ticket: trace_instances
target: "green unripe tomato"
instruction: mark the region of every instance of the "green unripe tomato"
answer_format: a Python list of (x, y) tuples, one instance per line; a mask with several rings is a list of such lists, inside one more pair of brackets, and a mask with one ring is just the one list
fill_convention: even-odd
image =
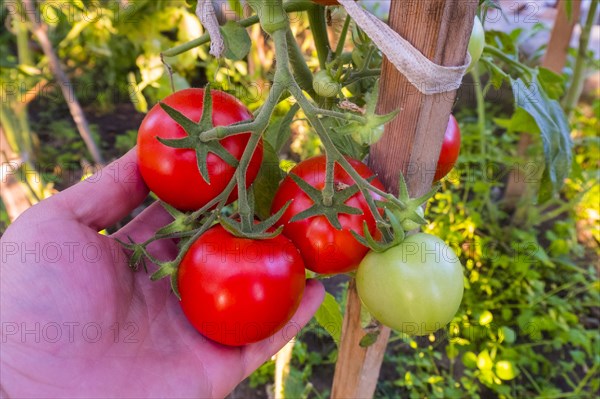
[(471, 36), (469, 41), (468, 50), (472, 60), (467, 70), (468, 73), (478, 62), (483, 52), (485, 44), (485, 32), (482, 24), (479, 18), (476, 15)]
[(341, 91), (342, 87), (341, 83), (335, 81), (333, 77), (325, 70), (321, 70), (315, 74), (313, 81), (313, 89), (315, 90), (316, 94), (322, 97), (329, 98), (336, 97), (339, 92)]
[(408, 236), (401, 244), (381, 253), (370, 251), (360, 264), (356, 273), (356, 285), (359, 296), (364, 305), (378, 321), (398, 331), (411, 335), (426, 335), (443, 327), (452, 320), (458, 309), (463, 295), (463, 278), (462, 265), (453, 250), (442, 240), (435, 236), (423, 233)]

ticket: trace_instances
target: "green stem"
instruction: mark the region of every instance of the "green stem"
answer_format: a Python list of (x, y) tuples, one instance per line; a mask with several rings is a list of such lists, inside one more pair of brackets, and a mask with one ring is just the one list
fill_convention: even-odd
[[(340, 35), (338, 43), (336, 48), (334, 60), (340, 60), (344, 47), (346, 40), (348, 30), (350, 25), (351, 19), (349, 15), (347, 15), (345, 21), (343, 28)], [(340, 67), (340, 72), (342, 69), (340, 65)]]
[[(188, 42), (174, 47), (163, 52), (162, 55), (166, 57), (174, 57), (199, 46), (210, 42), (210, 37), (207, 32), (199, 37)], [(309, 10), (315, 7), (315, 5), (309, 1), (299, 0), (292, 0), (285, 3), (283, 7), (287, 13), (303, 11)], [(243, 19), (238, 22), (241, 26), (247, 28), (259, 22), (258, 14), (253, 16)]]
[(298, 44), (291, 30), (287, 30), (286, 36), (290, 61), (293, 69), (293, 73), (302, 89), (308, 93), (311, 97), (316, 98), (316, 94), (313, 88), (313, 73), (309, 68)]
[(334, 176), (335, 160), (331, 157), (329, 152), (326, 152), (326, 173), (325, 184), (324, 188), (322, 192), (323, 200), (323, 204), (329, 207), (333, 205), (333, 199), (335, 191), (334, 184)]
[(477, 106), (478, 127), (479, 133), (480, 143), (479, 153), (484, 167), (485, 161), (486, 147), (485, 128), (486, 124), (485, 105), (485, 99), (483, 93), (479, 71), (479, 70), (476, 66), (471, 72), (475, 85), (476, 100)]
[(246, 178), (247, 170), (250, 160), (256, 149), (261, 138), (262, 131), (253, 132), (253, 133), (248, 143), (236, 172), (236, 176), (238, 188), (238, 208), (242, 225), (242, 231), (251, 231), (254, 221), (253, 223), (254, 218), (253, 211), (248, 201), (248, 193), (246, 185)]
[(309, 121), (314, 128), (322, 143), (325, 149), (329, 162), (333, 161), (339, 163), (342, 168), (348, 173), (355, 182), (366, 200), (370, 210), (377, 222), (378, 226), (385, 226), (387, 224), (380, 214), (371, 193), (372, 191), (397, 204), (403, 209), (407, 206), (401, 201), (387, 193), (373, 186), (356, 171), (335, 145), (317, 115), (320, 110), (313, 106), (303, 94), (300, 88), (297, 84), (292, 84), (289, 89), (291, 93), (296, 99), (304, 111)]
[[(199, 237), (212, 227), (213, 224), (216, 220), (219, 212), (215, 210), (211, 214), (204, 223), (189, 240), (187, 240), (180, 250), (175, 260), (172, 262), (176, 268), (177, 268), (190, 248)], [(226, 198), (222, 202), (223, 207), (225, 205)]]
[(325, 70), (326, 68), (327, 61), (331, 52), (331, 49), (328, 37), (325, 15), (325, 8), (322, 6), (316, 6), (308, 11), (309, 22), (313, 36), (321, 70)]
[(317, 109), (316, 112), (318, 115), (336, 118), (348, 121), (356, 121), (360, 123), (367, 124), (367, 118), (357, 115), (346, 113), (344, 113), (332, 110), (322, 109)]
[(495, 57), (519, 70), (523, 73), (529, 75), (533, 75), (533, 70), (525, 65), (507, 55), (507, 54), (495, 47), (485, 44), (484, 51)]
[(344, 81), (343, 86), (346, 87), (350, 85), (355, 82), (359, 81), (363, 79), (374, 77), (379, 77), (381, 74), (381, 69), (368, 69), (366, 70), (352, 73), (345, 78)]
[(289, 20), (284, 8), (283, 7), (283, 0), (246, 0), (247, 2), (257, 14), (262, 28), (267, 34), (271, 35), (277, 31), (286, 29), (289, 25)]
[(587, 52), (589, 44), (591, 31), (593, 26), (596, 13), (598, 6), (599, 0), (592, 0), (588, 13), (586, 21), (581, 33), (577, 58), (575, 63), (572, 81), (572, 83), (563, 101), (563, 104), (566, 114), (570, 115), (576, 106), (582, 93), (585, 79), (585, 70), (587, 62)]

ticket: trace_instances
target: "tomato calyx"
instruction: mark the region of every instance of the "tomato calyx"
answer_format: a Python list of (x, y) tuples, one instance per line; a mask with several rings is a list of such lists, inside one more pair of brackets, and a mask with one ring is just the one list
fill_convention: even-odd
[(208, 154), (212, 153), (218, 156), (229, 165), (233, 167), (237, 167), (239, 163), (237, 159), (223, 147), (219, 140), (202, 140), (201, 134), (213, 128), (212, 115), (213, 111), (210, 85), (207, 85), (204, 92), (203, 107), (201, 119), (197, 123), (187, 117), (177, 110), (163, 102), (159, 103), (160, 107), (185, 131), (188, 137), (177, 139), (164, 139), (157, 136), (159, 142), (170, 147), (180, 149), (190, 149), (195, 150), (199, 171), (204, 180), (210, 184), (210, 180), (207, 161)]
[(290, 221), (291, 223), (319, 215), (325, 216), (331, 225), (338, 230), (342, 230), (342, 226), (339, 220), (339, 214), (361, 215), (363, 212), (359, 209), (345, 204), (348, 199), (359, 192), (359, 188), (356, 184), (343, 188), (339, 186), (335, 189), (331, 200), (331, 204), (326, 204), (325, 199), (323, 195), (323, 191), (312, 186), (296, 174), (290, 172), (289, 176), (302, 190), (313, 201), (313, 205), (307, 209), (295, 215)]
[(365, 96), (367, 101), (364, 108), (363, 117), (363, 121), (353, 120), (342, 126), (334, 129), (337, 133), (351, 136), (353, 140), (362, 145), (372, 145), (380, 140), (384, 132), (384, 126), (388, 123), (395, 119), (400, 110), (396, 110), (384, 115), (380, 115), (376, 114), (376, 110), (379, 93), (379, 82), (376, 83), (374, 90)]
[(175, 219), (167, 225), (156, 231), (156, 236), (171, 236), (175, 234), (179, 236), (183, 233), (190, 232), (202, 226), (192, 215), (180, 211), (165, 202), (161, 202), (162, 207)]
[(157, 259), (150, 254), (147, 249), (149, 242), (143, 243), (136, 243), (132, 238), (128, 236), (129, 243), (116, 239), (124, 248), (130, 250), (132, 253), (129, 258), (128, 265), (133, 271), (137, 271), (139, 269), (139, 265), (142, 264), (145, 272), (148, 272), (146, 261), (146, 259), (160, 267), (159, 269), (153, 273), (150, 277), (152, 281), (156, 281), (166, 277), (170, 277), (171, 287), (176, 296), (180, 299), (180, 296), (177, 285), (178, 260), (163, 262)]
[(402, 243), (406, 237), (406, 232), (417, 228), (428, 223), (423, 215), (422, 207), (440, 188), (439, 184), (434, 185), (430, 191), (423, 195), (417, 198), (410, 198), (407, 185), (403, 175), (400, 172), (399, 183), (399, 194), (397, 200), (393, 201), (378, 201), (378, 205), (382, 206), (385, 210), (385, 224), (378, 225), (379, 230), (382, 234), (382, 239), (378, 240), (369, 232), (367, 226), (363, 225), (364, 238), (353, 232), (354, 237), (362, 244), (369, 247), (375, 252), (381, 253)]
[[(288, 208), (292, 201), (288, 201), (279, 211), (262, 221), (253, 223), (248, 227), (239, 218), (222, 216), (219, 221), (223, 228), (231, 234), (236, 237), (260, 240), (271, 239), (280, 235), (283, 230), (283, 226), (279, 226), (273, 230), (273, 228)], [(247, 197), (252, 216), (255, 212), (254, 197), (253, 193)]]

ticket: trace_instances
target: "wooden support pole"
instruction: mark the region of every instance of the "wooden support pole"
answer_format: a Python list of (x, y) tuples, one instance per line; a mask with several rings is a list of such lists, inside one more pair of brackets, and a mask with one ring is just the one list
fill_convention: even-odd
[[(425, 193), (430, 189), (449, 116), (455, 97), (456, 92), (427, 96), (422, 94), (386, 60), (383, 66), (378, 112), (382, 114), (400, 109), (399, 117), (387, 125), (383, 139), (371, 148), (370, 165), (390, 191), (397, 192), (399, 172), (404, 172), (411, 195), (415, 196)], [(416, 0), (416, 1), (391, 1), (390, 26), (410, 42), (426, 56), (436, 63), (448, 66), (458, 66), (464, 63), (478, 0)], [(349, 287), (347, 307), (343, 325), (342, 335), (331, 398), (371, 398), (374, 394), (378, 377), (390, 332), (388, 328), (382, 328), (377, 343), (367, 348), (362, 348), (357, 344), (365, 334), (360, 325), (360, 302), (352, 281)]]
[[(541, 64), (541, 66), (554, 72), (560, 74), (565, 66), (573, 30), (580, 18), (581, 6), (581, 0), (559, 0), (557, 7), (557, 14), (547, 49)], [(529, 196), (524, 195), (528, 188), (527, 180), (518, 168), (514, 168), (511, 172), (508, 179), (506, 190), (504, 195), (505, 205), (509, 208), (514, 208), (518, 200)], [(518, 144), (517, 154), (521, 158), (526, 157), (527, 151), (531, 144), (533, 137), (528, 133), (523, 133)], [(571, 19), (568, 14), (566, 1), (571, 3)]]

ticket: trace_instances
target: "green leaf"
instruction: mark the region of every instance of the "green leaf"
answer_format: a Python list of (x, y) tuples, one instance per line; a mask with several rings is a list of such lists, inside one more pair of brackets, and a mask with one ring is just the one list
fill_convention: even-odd
[(277, 153), (282, 150), (289, 139), (291, 134), (291, 126), (294, 117), (300, 108), (299, 104), (294, 104), (285, 116), (275, 122), (270, 123), (264, 135), (265, 140), (270, 144), (275, 151)]
[(130, 72), (127, 77), (128, 82), (132, 88), (139, 88), (136, 90), (129, 90), (130, 99), (136, 110), (142, 113), (146, 113), (148, 110), (148, 104), (139, 87), (134, 73)]
[(502, 326), (500, 330), (498, 331), (498, 335), (499, 339), (502, 338), (502, 342), (506, 342), (508, 344), (512, 344), (515, 342), (516, 338), (516, 334), (514, 330), (509, 327), (505, 326)]
[(269, 142), (265, 140), (263, 143), (263, 162), (258, 174), (253, 184), (255, 200), (255, 213), (263, 220), (269, 217), (272, 203), (274, 197), (280, 182), (284, 176), (283, 172), (279, 167), (279, 162), (277, 154)]
[(468, 368), (476, 368), (478, 359), (476, 354), (474, 352), (468, 351), (467, 353), (466, 351), (462, 357), (462, 361), (464, 365)]
[(542, 87), (545, 91), (550, 99), (555, 100), (559, 100), (564, 93), (565, 87), (564, 88), (565, 79), (562, 75), (554, 73), (554, 72), (546, 68), (540, 67), (538, 71), (538, 78), (540, 83)]
[(325, 298), (315, 315), (316, 321), (328, 332), (335, 342), (338, 346), (340, 342), (343, 318), (340, 307), (334, 296), (326, 292)]
[(522, 109), (534, 119), (540, 131), (542, 138), (546, 163), (539, 191), (539, 202), (545, 202), (560, 190), (571, 169), (572, 153), (572, 142), (570, 136), (570, 128), (565, 114), (557, 101), (550, 99), (535, 78), (529, 86), (521, 79), (511, 79), (516, 109)]
[(378, 331), (370, 332), (365, 335), (359, 342), (359, 346), (365, 348), (370, 346), (374, 344), (377, 340), (380, 334), (380, 333), (379, 329)]
[(517, 108), (512, 115), (510, 119), (499, 118), (495, 118), (494, 121), (498, 126), (506, 129), (508, 133), (520, 133), (539, 134), (540, 131), (536, 122), (531, 115), (521, 108)]
[(479, 320), (479, 324), (483, 326), (488, 325), (492, 322), (493, 318), (493, 316), (491, 312), (487, 310), (486, 310), (480, 315)]
[[(157, 82), (158, 87), (154, 98), (164, 98), (173, 93), (170, 80), (168, 73), (164, 73), (161, 77)], [(181, 75), (175, 72), (172, 76), (173, 83), (175, 91), (178, 91), (189, 88), (191, 87), (185, 78)]]
[(477, 357), (477, 367), (481, 370), (491, 370), (493, 366), (493, 362), (487, 349), (486, 349), (479, 353)]
[(225, 58), (233, 60), (241, 60), (247, 56), (251, 48), (251, 40), (246, 29), (236, 22), (234, 21), (229, 21), (220, 28), (226, 47), (224, 54)]

